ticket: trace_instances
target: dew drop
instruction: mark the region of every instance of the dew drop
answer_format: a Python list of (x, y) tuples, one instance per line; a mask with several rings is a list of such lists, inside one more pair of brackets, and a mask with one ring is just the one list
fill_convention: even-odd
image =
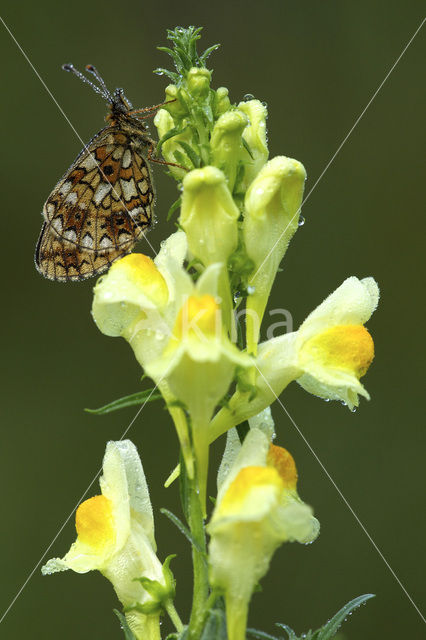
[(304, 225), (305, 223), (305, 218), (301, 215), (299, 216), (298, 225), (299, 227)]
[(353, 406), (355, 407), (350, 408), (350, 411), (353, 413), (355, 413), (357, 409), (357, 407)]
[(253, 94), (248, 93), (243, 96), (243, 101), (250, 101), (254, 99), (255, 99)]
[(250, 295), (254, 294), (255, 290), (255, 287), (253, 286), (247, 286), (247, 293)]

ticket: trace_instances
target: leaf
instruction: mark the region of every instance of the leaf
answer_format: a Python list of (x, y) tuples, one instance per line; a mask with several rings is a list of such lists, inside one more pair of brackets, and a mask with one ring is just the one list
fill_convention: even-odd
[(247, 634), (254, 638), (258, 639), (259, 640), (280, 640), (277, 637), (255, 629), (249, 628), (247, 630)]
[(113, 401), (112, 402), (97, 409), (93, 409), (85, 408), (85, 411), (92, 414), (103, 415), (130, 406), (140, 405), (158, 400), (162, 398), (161, 393), (155, 393), (156, 386), (118, 399)]
[(166, 141), (177, 135), (178, 135), (184, 131), (185, 131), (186, 127), (185, 127), (177, 126), (179, 127), (174, 127), (168, 131), (162, 137), (157, 144), (156, 149), (157, 156), (159, 154), (162, 146)]
[(226, 618), (223, 610), (216, 608), (209, 612), (208, 618), (203, 630), (201, 637), (201, 640), (227, 640)]
[(217, 50), (220, 46), (220, 44), (216, 44), (206, 49), (200, 57), (200, 61), (204, 64), (207, 59), (213, 51)]
[(173, 154), (176, 162), (183, 167), (186, 168), (188, 168), (184, 166), (187, 164), (187, 159), (183, 154), (183, 153), (178, 150), (174, 150)]
[(250, 156), (253, 161), (254, 159), (254, 157), (250, 148), (246, 140), (242, 136), (242, 143), (244, 147)]
[(334, 637), (342, 624), (348, 616), (352, 614), (352, 612), (368, 600), (374, 597), (374, 594), (365, 594), (355, 598), (342, 607), (323, 627), (316, 632), (314, 636), (315, 640), (328, 640)]
[(178, 143), (182, 148), (185, 152), (195, 168), (199, 168), (201, 163), (201, 159), (199, 155), (195, 152), (189, 144), (183, 141), (178, 141)]
[(164, 75), (170, 79), (175, 83), (179, 80), (179, 75), (176, 73), (168, 70), (164, 68), (158, 68), (153, 71), (153, 73), (157, 75), (162, 76)]
[(116, 609), (112, 609), (118, 618), (120, 622), (120, 625), (124, 632), (124, 634), (125, 640), (137, 640), (135, 636), (129, 627), (127, 621), (125, 617), (121, 612)]
[(195, 548), (198, 552), (203, 554), (204, 552), (193, 537), (190, 531), (180, 519), (170, 511), (164, 508), (160, 508), (160, 512), (168, 517)]
[(295, 633), (289, 626), (282, 623), (276, 623), (276, 626), (283, 629), (288, 635), (288, 640), (298, 640), (298, 639)]
[(167, 216), (167, 221), (169, 221), (172, 216), (177, 209), (181, 206), (182, 198), (180, 195), (179, 198), (173, 203), (169, 209)]

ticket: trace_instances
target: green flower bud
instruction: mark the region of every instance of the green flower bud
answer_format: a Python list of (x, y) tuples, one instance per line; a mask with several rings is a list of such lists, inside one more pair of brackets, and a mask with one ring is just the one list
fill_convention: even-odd
[[(181, 124), (183, 131), (165, 140), (161, 146), (161, 152), (166, 161), (172, 163), (182, 164), (181, 156), (185, 156), (182, 146), (178, 143), (181, 142), (190, 146), (192, 141), (192, 136), (189, 128), (184, 129), (184, 122)], [(166, 109), (160, 109), (157, 113), (154, 119), (154, 123), (157, 129), (160, 140), (178, 126), (173, 118)], [(170, 166), (169, 169), (176, 180), (180, 181), (186, 174), (185, 170), (178, 167)], [(192, 164), (188, 158), (188, 168), (192, 168)], [(179, 154), (177, 159), (175, 156), (176, 150)]]
[(229, 189), (232, 194), (236, 180), (238, 167), (244, 152), (249, 157), (247, 151), (243, 149), (242, 136), (243, 132), (248, 123), (248, 118), (241, 110), (233, 110), (225, 113), (219, 118), (214, 127), (211, 138), (211, 144), (213, 164), (224, 172), (228, 179), (228, 183)]
[(192, 171), (186, 175), (183, 181), (183, 190), (180, 223), (187, 235), (188, 247), (191, 254), (206, 266), (217, 262), (226, 263), (230, 255), (235, 251), (238, 241), (238, 223), (239, 211), (234, 202), (223, 173), (215, 167), (208, 166), (203, 168)]
[(211, 73), (208, 69), (204, 68), (193, 67), (189, 71), (186, 80), (188, 89), (191, 94), (195, 97), (205, 97), (208, 95), (210, 87)]
[(266, 128), (267, 108), (257, 99), (239, 103), (238, 109), (246, 114), (249, 120), (249, 123), (244, 130), (243, 137), (250, 151), (252, 157), (248, 158), (248, 153), (246, 149), (243, 157), (245, 164), (245, 172), (242, 184), (242, 190), (245, 191), (264, 165), (268, 159), (267, 132)]
[(231, 105), (228, 95), (228, 89), (224, 87), (219, 87), (215, 93), (214, 109), (215, 117), (217, 118), (230, 109)]
[(243, 225), (243, 235), (247, 254), (255, 265), (254, 273), (250, 276), (248, 284), (252, 291), (247, 300), (247, 336), (249, 352), (255, 353), (261, 323), (266, 305), (278, 267), (285, 253), (290, 240), (297, 229), (306, 175), (303, 165), (298, 161), (279, 155), (265, 165), (251, 184), (245, 197), (245, 213)]
[(183, 191), (180, 223), (187, 235), (189, 252), (205, 266), (221, 262), (222, 268), (219, 284), (219, 294), (222, 300), (222, 306), (226, 328), (232, 331), (234, 321), (232, 299), (226, 266), (229, 258), (237, 248), (238, 240), (238, 225), (239, 211), (234, 202), (226, 183), (226, 179), (223, 173), (215, 167), (208, 166), (193, 171), (186, 175), (183, 181)]
[(173, 100), (176, 101), (166, 105), (165, 105), (164, 109), (166, 109), (173, 117), (177, 119), (181, 119), (188, 116), (188, 109), (187, 105), (189, 97), (187, 93), (183, 88), (179, 88), (175, 85), (168, 85), (165, 90), (166, 98), (165, 102)]

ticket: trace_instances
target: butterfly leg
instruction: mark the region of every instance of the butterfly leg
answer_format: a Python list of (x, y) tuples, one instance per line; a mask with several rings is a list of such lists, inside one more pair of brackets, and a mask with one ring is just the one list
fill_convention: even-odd
[(190, 170), (180, 164), (168, 162), (157, 158), (153, 157), (153, 152), (155, 152), (155, 143), (152, 141), (149, 142), (148, 151), (148, 155), (147, 157), (148, 161), (154, 162), (158, 164), (177, 167), (178, 168), (182, 169), (186, 172), (189, 172)]

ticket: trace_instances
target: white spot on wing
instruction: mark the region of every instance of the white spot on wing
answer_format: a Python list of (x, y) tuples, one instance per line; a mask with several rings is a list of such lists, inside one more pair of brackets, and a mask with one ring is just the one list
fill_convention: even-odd
[(49, 216), (53, 216), (55, 212), (55, 208), (53, 204), (49, 203), (46, 204), (46, 209), (47, 213)]
[(129, 181), (121, 179), (120, 182), (122, 190), (125, 200), (131, 200), (133, 196), (134, 197), (137, 197), (137, 192), (134, 180), (132, 177)]
[(63, 196), (65, 196), (70, 190), (72, 186), (72, 182), (68, 181), (65, 181), (63, 185), (61, 187), (59, 191), (59, 194)]
[(97, 205), (99, 205), (107, 194), (108, 194), (112, 187), (113, 186), (109, 183), (101, 182), (100, 183), (96, 189), (96, 190), (93, 197), (93, 202)]
[(87, 248), (93, 248), (93, 240), (92, 236), (88, 233), (86, 233), (83, 237), (81, 242), (81, 246)]
[(121, 146), (117, 146), (112, 155), (115, 160), (119, 160), (123, 155), (123, 147)]
[(51, 223), (53, 227), (57, 233), (61, 233), (63, 228), (62, 220), (59, 218), (54, 218)]
[(89, 154), (84, 160), (80, 162), (80, 166), (87, 170), (85, 171), (90, 171), (94, 169), (98, 166), (98, 164), (93, 154)]
[(76, 192), (71, 192), (65, 199), (65, 203), (73, 205), (77, 202), (78, 196)]
[(131, 162), (131, 154), (129, 149), (125, 149), (127, 150), (125, 151), (122, 159), (122, 166), (123, 168), (127, 168), (130, 166)]
[(67, 229), (63, 234), (63, 237), (67, 240), (71, 241), (72, 242), (76, 242), (77, 238), (77, 236), (75, 230), (71, 229)]
[(147, 180), (144, 179), (138, 183), (138, 186), (142, 194), (146, 194), (149, 188), (149, 186)]
[(106, 236), (104, 236), (101, 240), (99, 244), (99, 247), (103, 249), (107, 249), (112, 247), (112, 243), (111, 239)]

